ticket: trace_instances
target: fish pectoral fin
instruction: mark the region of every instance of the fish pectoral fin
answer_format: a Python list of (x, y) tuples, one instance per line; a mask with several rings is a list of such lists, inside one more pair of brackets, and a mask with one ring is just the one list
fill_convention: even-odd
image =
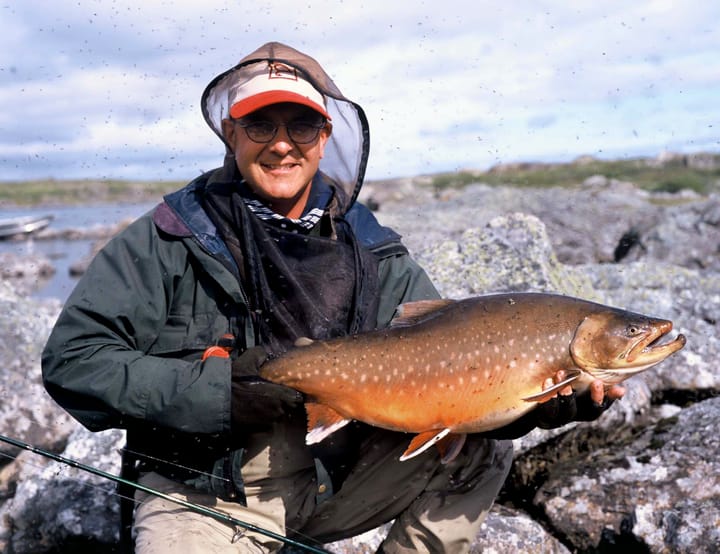
[(433, 430), (420, 433), (413, 438), (408, 447), (400, 458), (400, 461), (404, 461), (414, 457), (422, 453), (442, 439), (450, 433), (450, 429), (447, 428), (439, 431)]
[(449, 433), (436, 444), (441, 456), (441, 463), (446, 464), (455, 459), (460, 452), (466, 441), (466, 433)]
[(556, 396), (561, 389), (577, 380), (580, 376), (582, 372), (578, 371), (567, 378), (560, 382), (555, 384), (539, 393), (523, 398), (524, 401), (529, 402), (544, 402)]
[(308, 422), (308, 431), (306, 437), (306, 444), (310, 445), (318, 443), (339, 429), (351, 422), (351, 420), (345, 417), (335, 410), (327, 405), (310, 402), (305, 404)]

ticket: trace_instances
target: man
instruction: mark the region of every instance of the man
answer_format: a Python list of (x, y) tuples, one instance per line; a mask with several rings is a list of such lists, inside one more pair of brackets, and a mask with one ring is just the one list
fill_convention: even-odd
[[(443, 466), (434, 450), (400, 463), (408, 436), (358, 424), (347, 426), (312, 449), (304, 444), (305, 420), (302, 395), (288, 388), (263, 381), (256, 373), (268, 355), (280, 355), (300, 337), (327, 338), (388, 326), (399, 303), (439, 297), (425, 273), (409, 256), (396, 233), (379, 225), (372, 214), (355, 200), (362, 184), (369, 144), (367, 121), (361, 107), (345, 98), (315, 60), (282, 44), (269, 42), (211, 81), (202, 97), (205, 120), (227, 146), (224, 166), (197, 178), (111, 241), (96, 258), (67, 302), (43, 353), (43, 373), (47, 391), (88, 429), (126, 428), (129, 447), (143, 485), (226, 513), (279, 534), (318, 544), (358, 534), (395, 519), (382, 548), (386, 552), (465, 552), (506, 477), (511, 461), (511, 443), (472, 435), (456, 459)], [(282, 547), (280, 541), (218, 522), (152, 495), (137, 493), (133, 527), (136, 552), (270, 552)], [(556, 426), (575, 418), (576, 402), (572, 394), (551, 402), (497, 436), (513, 436), (537, 425)], [(603, 401), (602, 387), (592, 394), (596, 405)]]

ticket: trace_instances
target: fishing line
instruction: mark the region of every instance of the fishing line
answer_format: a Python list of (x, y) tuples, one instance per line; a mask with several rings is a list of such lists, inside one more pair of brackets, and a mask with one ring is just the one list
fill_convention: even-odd
[[(114, 482), (124, 484), (133, 488), (179, 505), (194, 512), (214, 518), (218, 521), (254, 532), (315, 554), (331, 554), (327, 549), (308, 545), (245, 521), (236, 518), (216, 510), (180, 499), (135, 482), (128, 480), (86, 464), (77, 461), (42, 449), (28, 443), (0, 434), (0, 441), (31, 452), (41, 456)], [(242, 535), (238, 532), (237, 537)]]

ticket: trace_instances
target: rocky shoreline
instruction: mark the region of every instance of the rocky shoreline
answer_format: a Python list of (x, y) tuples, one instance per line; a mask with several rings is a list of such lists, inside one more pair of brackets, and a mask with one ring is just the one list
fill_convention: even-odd
[[(378, 205), (377, 218), (398, 230), (444, 296), (456, 298), (502, 291), (554, 291), (673, 320), (676, 330), (689, 337), (686, 348), (658, 366), (628, 381), (628, 394), (597, 422), (571, 425), (553, 432), (536, 431), (516, 442), (515, 465), (499, 499), (472, 548), (472, 552), (608, 552), (623, 549), (636, 552), (716, 552), (720, 544), (720, 466), (717, 455), (720, 445), (715, 423), (720, 419), (720, 341), (717, 318), (720, 313), (720, 197), (689, 194), (650, 194), (626, 183), (596, 178), (574, 189), (523, 190), (477, 184), (440, 194), (411, 184), (391, 191), (368, 187), (363, 196)], [(18, 449), (0, 446), (7, 459), (0, 472), (0, 550), (17, 553), (78, 551), (117, 552), (117, 501), (112, 485)], [(40, 386), (39, 354), (60, 307), (59, 302), (34, 300), (19, 292), (13, 277), (1, 276), (0, 301), (5, 316), (0, 324), (0, 389), (3, 393), (1, 432), (115, 473), (119, 471), (118, 449), (124, 444), (120, 431), (92, 434), (84, 430), (49, 399)], [(361, 537), (327, 546), (335, 553), (370, 552), (382, 538), (382, 528)]]

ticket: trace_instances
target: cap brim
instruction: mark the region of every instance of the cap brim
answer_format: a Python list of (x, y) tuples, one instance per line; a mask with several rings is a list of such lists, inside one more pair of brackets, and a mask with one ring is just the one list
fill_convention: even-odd
[(259, 93), (244, 99), (232, 105), (229, 111), (229, 115), (235, 119), (243, 117), (255, 111), (270, 105), (287, 102), (304, 105), (311, 108), (321, 114), (327, 119), (331, 119), (325, 108), (307, 97), (299, 94), (288, 91), (277, 90)]

